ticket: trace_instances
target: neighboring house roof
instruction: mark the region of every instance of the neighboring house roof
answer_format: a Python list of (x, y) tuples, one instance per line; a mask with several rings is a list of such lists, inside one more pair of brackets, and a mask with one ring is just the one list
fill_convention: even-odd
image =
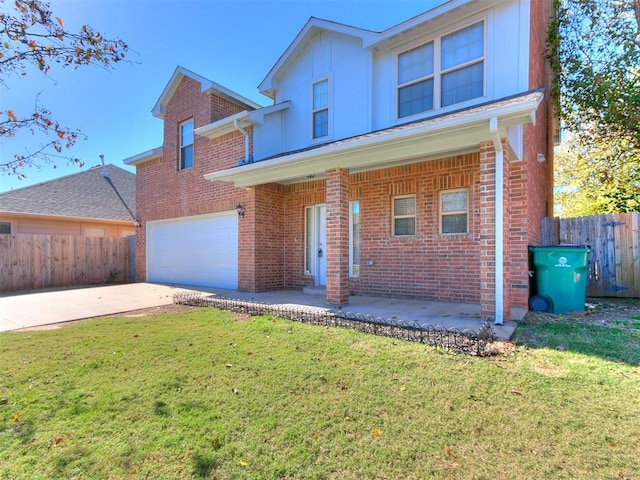
[(108, 220), (135, 222), (135, 174), (112, 165), (106, 165), (105, 170), (108, 177), (103, 175), (103, 170), (100, 165), (81, 172), (34, 185), (0, 193), (0, 213), (5, 213)]
[(261, 108), (260, 105), (245, 97), (215, 82), (205, 78), (178, 65), (173, 74), (152, 110), (152, 114), (156, 117), (160, 118), (164, 118), (166, 111), (166, 106), (178, 87), (183, 78), (188, 77), (198, 82), (201, 86), (201, 92), (213, 93), (229, 100), (249, 110)]
[[(503, 137), (507, 134), (507, 128), (534, 122), (536, 110), (544, 96), (543, 90), (534, 90), (483, 104), (410, 122), (381, 130), (281, 154), (248, 164), (204, 175), (207, 180), (233, 184), (237, 187), (247, 187), (270, 182), (290, 183), (302, 181), (306, 178), (322, 178), (327, 170), (334, 168), (348, 168), (353, 172), (440, 157), (444, 154), (456, 154), (476, 151), (480, 142), (494, 139), (496, 133)], [(491, 131), (492, 118), (496, 123), (497, 133)]]

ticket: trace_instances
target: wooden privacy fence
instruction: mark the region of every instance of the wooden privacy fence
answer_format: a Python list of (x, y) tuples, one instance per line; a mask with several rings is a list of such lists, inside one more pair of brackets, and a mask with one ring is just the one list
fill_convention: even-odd
[(0, 235), (0, 292), (109, 283), (121, 283), (134, 281), (133, 262), (133, 237), (95, 237), (52, 235), (20, 235)]
[(639, 227), (640, 213), (624, 213), (562, 219), (556, 218), (544, 218), (542, 224), (542, 246), (562, 244), (589, 245), (593, 251), (590, 263), (587, 287), (587, 296), (600, 297), (640, 297), (640, 260)]

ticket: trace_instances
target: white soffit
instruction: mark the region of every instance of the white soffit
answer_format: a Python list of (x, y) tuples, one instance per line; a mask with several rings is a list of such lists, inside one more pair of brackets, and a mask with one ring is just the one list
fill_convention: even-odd
[(209, 139), (213, 139), (232, 132), (237, 131), (236, 122), (242, 128), (252, 125), (263, 123), (265, 116), (269, 114), (289, 108), (291, 103), (289, 100), (288, 101), (251, 111), (243, 111), (212, 123), (195, 129), (195, 134)]
[(499, 133), (504, 138), (508, 127), (532, 122), (536, 109), (543, 97), (543, 92), (538, 91), (465, 110), (330, 143), (324, 146), (305, 150), (205, 175), (205, 179), (216, 182), (231, 183), (238, 187), (249, 187), (266, 183), (292, 183), (322, 175), (328, 170), (336, 168), (347, 168), (353, 172), (362, 171), (437, 158), (477, 150), (481, 142), (493, 139), (489, 130), (489, 120), (494, 117), (498, 119)]
[(155, 159), (162, 157), (163, 151), (163, 147), (158, 147), (147, 151), (127, 158), (122, 161), (127, 165), (131, 165), (136, 166)]

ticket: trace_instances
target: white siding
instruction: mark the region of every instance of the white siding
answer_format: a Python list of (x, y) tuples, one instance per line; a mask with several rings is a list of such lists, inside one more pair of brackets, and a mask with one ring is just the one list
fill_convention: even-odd
[[(381, 50), (363, 48), (361, 39), (324, 29), (308, 35), (287, 68), (277, 72), (272, 83), (277, 91), (275, 102), (291, 101), (291, 107), (281, 112), (267, 115), (263, 123), (255, 126), (254, 159), (259, 160), (270, 156), (393, 126), (401, 123), (476, 105), (527, 91), (529, 71), (529, 22), (530, 0), (506, 0), (495, 5), (490, 4), (484, 9), (482, 1), (463, 8), (454, 15), (448, 14), (403, 32), (393, 43), (386, 42)], [(480, 21), (485, 23), (485, 96), (402, 119), (397, 118), (396, 58), (398, 53)], [(323, 78), (329, 78), (329, 136), (312, 140), (311, 119), (311, 84)]]

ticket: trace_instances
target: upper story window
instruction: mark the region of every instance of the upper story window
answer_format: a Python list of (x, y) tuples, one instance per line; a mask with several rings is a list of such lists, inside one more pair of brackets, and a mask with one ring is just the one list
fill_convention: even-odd
[(323, 137), (328, 135), (329, 125), (329, 106), (328, 79), (324, 79), (313, 84), (312, 90), (312, 113), (313, 139)]
[(400, 118), (480, 97), (484, 94), (484, 21), (472, 25), (419, 46), (398, 55), (397, 83), (398, 87), (398, 117)]
[(11, 234), (12, 232), (12, 223), (10, 222), (0, 221), (0, 234)]
[(193, 119), (180, 124), (180, 170), (190, 168), (193, 166), (194, 146), (194, 126)]
[(484, 88), (484, 24), (481, 22), (442, 37), (441, 47), (442, 83), (442, 107), (482, 96)]
[(433, 109), (434, 93), (434, 44), (431, 42), (399, 55), (398, 60), (398, 116), (402, 117)]

